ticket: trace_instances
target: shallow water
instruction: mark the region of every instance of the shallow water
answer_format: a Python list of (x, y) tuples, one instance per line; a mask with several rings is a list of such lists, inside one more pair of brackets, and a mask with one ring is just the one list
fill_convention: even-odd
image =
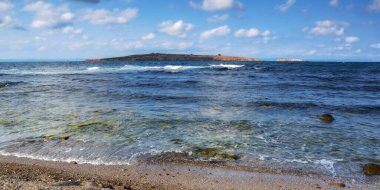
[[(133, 164), (146, 154), (159, 154), (163, 152), (184, 152), (195, 155), (202, 159), (225, 159), (242, 164), (248, 164), (257, 160), (272, 162), (311, 165), (316, 165), (335, 176), (361, 177), (361, 164), (368, 163), (380, 163), (380, 63), (317, 63), (235, 62), (200, 62), (153, 61), (149, 62), (102, 62), (0, 63), (0, 153), (4, 155), (13, 155), (50, 160), (61, 160), (100, 164)], [(239, 155), (239, 160), (194, 153), (209, 149), (224, 154)], [(332, 123), (319, 122), (319, 115), (330, 112), (337, 119)]]

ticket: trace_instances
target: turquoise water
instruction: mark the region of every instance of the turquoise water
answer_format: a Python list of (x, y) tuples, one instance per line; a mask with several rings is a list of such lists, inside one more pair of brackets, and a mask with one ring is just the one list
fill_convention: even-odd
[[(271, 162), (310, 165), (317, 166), (336, 176), (361, 175), (361, 165), (367, 163), (380, 163), (380, 63), (322, 63), (316, 62), (302, 63), (250, 62), (199, 62), (153, 61), (151, 62), (99, 62), (95, 63), (73, 62), (0, 63), (0, 153), (4, 155), (13, 155), (41, 159), (67, 161), (74, 160), (80, 163), (107, 164), (133, 164), (146, 155), (154, 155), (166, 152), (185, 152), (204, 160), (222, 159), (241, 164), (249, 164), (258, 160)], [(319, 115), (330, 112), (336, 119), (333, 123), (320, 122)]]

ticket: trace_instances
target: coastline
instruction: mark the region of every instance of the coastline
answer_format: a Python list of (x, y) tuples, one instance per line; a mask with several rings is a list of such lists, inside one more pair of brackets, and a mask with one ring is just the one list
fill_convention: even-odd
[[(325, 179), (321, 177), (302, 175), (293, 175), (286, 173), (267, 172), (268, 170), (257, 168), (253, 170), (247, 170), (242, 168), (220, 164), (210, 164), (210, 162), (200, 162), (168, 160), (165, 156), (147, 160), (137, 164), (112, 166), (83, 164), (36, 160), (21, 158), (10, 156), (0, 156), (0, 188), (7, 189), (41, 189), (45, 188), (54, 189), (100, 189), (104, 188), (113, 189), (345, 189), (338, 184), (330, 184), (335, 181)], [(358, 189), (377, 189), (376, 185), (354, 182), (344, 182), (345, 188)]]

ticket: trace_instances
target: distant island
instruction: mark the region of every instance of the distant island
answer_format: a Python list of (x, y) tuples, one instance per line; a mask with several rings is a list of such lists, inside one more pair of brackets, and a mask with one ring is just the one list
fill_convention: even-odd
[(264, 61), (261, 59), (255, 58), (251, 58), (232, 56), (225, 56), (220, 54), (216, 55), (204, 55), (182, 54), (172, 54), (154, 53), (150, 53), (152, 54), (147, 54), (133, 55), (121, 57), (106, 58), (98, 59), (89, 59), (85, 61), (89, 61), (91, 62), (104, 61), (154, 61), (158, 60), (179, 61)]

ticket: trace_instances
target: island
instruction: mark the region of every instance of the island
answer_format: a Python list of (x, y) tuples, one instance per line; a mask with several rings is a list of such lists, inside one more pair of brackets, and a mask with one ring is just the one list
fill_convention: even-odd
[(130, 56), (118, 57), (109, 58), (95, 59), (91, 59), (85, 60), (90, 62), (105, 61), (158, 61), (156, 60), (163, 61), (264, 61), (261, 59), (255, 58), (251, 58), (232, 56), (225, 56), (220, 54), (216, 55), (205, 55), (183, 54), (171, 54), (155, 53), (150, 53), (152, 54), (129, 55)]

